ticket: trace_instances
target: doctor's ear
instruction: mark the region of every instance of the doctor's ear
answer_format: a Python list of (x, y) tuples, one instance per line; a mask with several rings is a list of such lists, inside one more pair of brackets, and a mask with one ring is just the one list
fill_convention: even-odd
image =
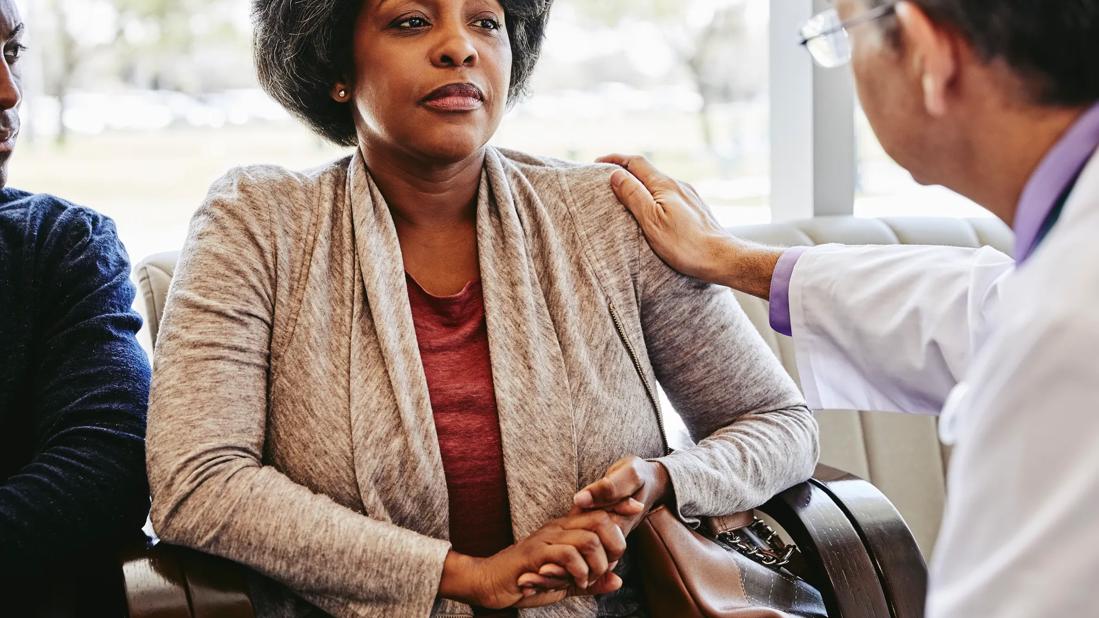
[(921, 85), (924, 106), (928, 114), (934, 117), (940, 117), (946, 114), (949, 92), (958, 75), (958, 56), (962, 43), (957, 33), (944, 27), (930, 18), (922, 8), (911, 2), (899, 2), (896, 7), (897, 26), (904, 54), (910, 63), (910, 69)]

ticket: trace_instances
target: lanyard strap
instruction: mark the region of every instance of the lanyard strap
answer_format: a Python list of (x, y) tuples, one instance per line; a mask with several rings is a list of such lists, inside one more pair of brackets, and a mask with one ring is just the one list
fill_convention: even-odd
[(1079, 173), (1063, 192), (1048, 215), (1043, 222), (1034, 243), (1034, 248), (1037, 249), (1060, 220), (1069, 198), (1072, 193), (1079, 178)]

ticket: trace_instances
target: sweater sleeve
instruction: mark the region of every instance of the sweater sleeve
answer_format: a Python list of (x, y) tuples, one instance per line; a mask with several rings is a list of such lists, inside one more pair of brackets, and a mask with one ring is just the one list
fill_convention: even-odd
[(263, 460), (277, 291), (278, 251), (271, 210), (299, 199), (268, 179), (249, 179), (246, 172), (235, 172), (213, 188), (210, 197), (193, 219), (181, 262), (177, 267), (157, 345), (150, 411), (148, 462), (154, 528), (162, 539), (244, 563), (312, 600), (331, 606), (369, 608), (376, 615), (425, 616), (434, 604), (449, 543), (363, 515), (297, 483)]
[(149, 508), (144, 465), (145, 412), (149, 385), (149, 363), (136, 338), (142, 320), (131, 310), (134, 294), (127, 255), (118, 240), (112, 222), (81, 208), (69, 208), (36, 230), (34, 281), (36, 292), (29, 409), (20, 412), (32, 419), (33, 460), (0, 485), (0, 579), (6, 581), (34, 578), (77, 557), (114, 552), (125, 537), (138, 535)]
[(681, 518), (691, 523), (699, 516), (725, 515), (757, 507), (781, 491), (807, 479), (814, 470), (819, 451), (817, 423), (793, 383), (727, 289), (706, 284), (676, 273), (660, 260), (642, 239), (640, 245), (641, 319), (649, 354), (657, 378), (697, 444), (660, 459), (669, 472)]

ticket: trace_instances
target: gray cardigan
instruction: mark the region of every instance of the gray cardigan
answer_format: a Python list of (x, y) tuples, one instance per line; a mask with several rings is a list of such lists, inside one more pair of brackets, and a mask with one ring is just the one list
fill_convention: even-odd
[[(254, 583), (262, 615), (286, 615), (303, 612), (298, 595), (335, 616), (468, 616), (470, 608), (436, 597), (444, 558), (449, 550), (447, 490), (406, 291), (399, 245), (390, 213), (359, 155), (302, 174), (266, 166), (234, 170), (212, 187), (208, 200), (197, 212), (170, 292), (156, 352), (148, 431), (148, 465), (154, 526), (163, 539), (242, 562), (265, 575)], [(514, 533), (519, 540), (570, 509), (572, 494), (625, 454), (659, 458), (663, 452), (654, 391), (659, 381), (699, 444), (661, 458), (671, 477), (683, 519), (748, 510), (810, 475), (817, 458), (817, 426), (795, 387), (727, 291), (677, 274), (655, 256), (609, 188), (610, 167), (576, 165), (489, 148), (479, 194), (477, 231), (490, 349)], [(575, 599), (523, 613), (524, 618), (633, 614), (630, 589), (609, 599)]]

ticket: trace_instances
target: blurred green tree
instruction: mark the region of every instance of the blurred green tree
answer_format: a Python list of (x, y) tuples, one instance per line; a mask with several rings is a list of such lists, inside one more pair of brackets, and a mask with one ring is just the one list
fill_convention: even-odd
[[(116, 70), (123, 81), (138, 87), (154, 90), (170, 90), (194, 94), (209, 90), (215, 86), (223, 86), (224, 76), (223, 72), (227, 66), (235, 70), (229, 81), (238, 87), (247, 81), (250, 71), (250, 57), (248, 50), (250, 28), (245, 7), (250, 4), (241, 0), (110, 0), (116, 12), (119, 35), (115, 51), (117, 58)], [(221, 58), (215, 62), (210, 62), (207, 50), (219, 50)]]
[(195, 94), (218, 88), (250, 86), (254, 84), (251, 67), (247, 5), (239, 0), (48, 0), (40, 5), (37, 0), (30, 0), (30, 23), (35, 35), (43, 92), (57, 100), (56, 141), (64, 143), (68, 134), (65, 118), (69, 96), (74, 90), (91, 85), (103, 91), (105, 85), (118, 84), (150, 90), (172, 90)]
[(767, 89), (767, 73), (765, 55), (761, 62), (759, 50), (763, 42), (748, 22), (748, 0), (570, 0), (570, 4), (584, 15), (604, 26), (613, 26), (633, 20), (657, 23), (668, 47), (675, 53), (675, 59), (685, 71), (700, 98), (699, 127), (706, 145), (711, 151), (715, 150), (715, 138), (711, 115), (712, 107), (719, 103), (752, 98)]
[(44, 91), (57, 101), (57, 143), (62, 144), (67, 140), (67, 129), (64, 121), (67, 99), (79, 71), (91, 61), (109, 49), (110, 45), (117, 37), (112, 32), (105, 35), (102, 31), (88, 32), (82, 28), (85, 24), (80, 22), (97, 9), (110, 8), (102, 2), (86, 2), (82, 4), (69, 0), (49, 0), (44, 4), (45, 12), (35, 11), (41, 7), (32, 1), (30, 5), (30, 20), (34, 40), (45, 48), (37, 51), (42, 62), (41, 71)]

